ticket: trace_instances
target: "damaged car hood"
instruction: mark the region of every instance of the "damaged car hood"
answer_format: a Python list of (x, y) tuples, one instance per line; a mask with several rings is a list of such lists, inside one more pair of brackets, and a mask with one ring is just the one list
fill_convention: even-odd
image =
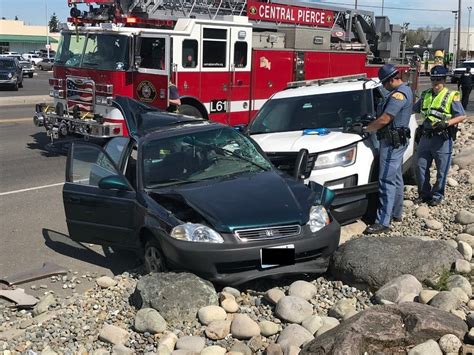
[[(209, 222), (218, 232), (232, 232), (233, 230), (268, 226), (295, 224), (303, 225), (308, 221), (309, 210), (313, 203), (315, 194), (300, 182), (285, 178), (273, 171), (250, 173), (224, 179), (214, 179), (191, 184), (156, 189), (149, 195), (159, 203), (161, 199), (170, 199), (180, 200)], [(171, 210), (175, 214), (181, 212)], [(185, 220), (183, 222), (195, 222)]]

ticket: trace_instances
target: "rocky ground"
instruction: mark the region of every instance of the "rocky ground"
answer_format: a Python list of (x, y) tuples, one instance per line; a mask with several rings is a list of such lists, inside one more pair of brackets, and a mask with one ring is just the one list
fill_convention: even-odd
[[(453, 314), (455, 319), (450, 321), (452, 332), (443, 324), (430, 336), (397, 343), (411, 354), (469, 353), (474, 340), (474, 302), (472, 298), (472, 248), (474, 244), (474, 209), (473, 205), (474, 167), (474, 122), (461, 125), (461, 131), (455, 146), (455, 158), (451, 167), (445, 201), (442, 205), (430, 208), (418, 202), (415, 186), (407, 186), (403, 222), (395, 223), (390, 233), (370, 238), (399, 237), (415, 237), (424, 240), (442, 240), (441, 248), (453, 248), (454, 262), (452, 268), (444, 270), (434, 280), (419, 280), (411, 275), (398, 275), (382, 286), (345, 284), (331, 273), (315, 278), (304, 276), (297, 279), (263, 280), (244, 285), (240, 289), (226, 288), (216, 293), (211, 285), (202, 283), (202, 294), (200, 288), (175, 287), (176, 299), (187, 293), (192, 316), (178, 322), (176, 316), (180, 311), (171, 307), (164, 309), (149, 300), (140, 311), (134, 301), (139, 283), (144, 283), (146, 277), (136, 270), (111, 278), (88, 274), (72, 273), (40, 281), (30, 288), (44, 290), (44, 295), (33, 309), (18, 310), (8, 301), (0, 299), (0, 353), (6, 354), (130, 354), (134, 353), (183, 354), (297, 354), (303, 347), (305, 352), (331, 353), (337, 343), (333, 329), (339, 325), (339, 335), (353, 322), (363, 321), (362, 313), (369, 311), (403, 313), (418, 310), (392, 310), (400, 303), (430, 304), (426, 308), (447, 313), (446, 320)], [(56, 297), (48, 288), (49, 283), (62, 283), (64, 289), (71, 289), (71, 297)], [(84, 294), (73, 293), (75, 286), (85, 279), (96, 279), (96, 285)], [(197, 302), (204, 292), (210, 294), (203, 305)], [(355, 235), (346, 245), (363, 238), (359, 235)], [(430, 258), (437, 259), (437, 254), (431, 252)], [(403, 261), (403, 253), (397, 257)], [(387, 266), (393, 261), (386, 260)], [(378, 304), (392, 306), (374, 306)]]

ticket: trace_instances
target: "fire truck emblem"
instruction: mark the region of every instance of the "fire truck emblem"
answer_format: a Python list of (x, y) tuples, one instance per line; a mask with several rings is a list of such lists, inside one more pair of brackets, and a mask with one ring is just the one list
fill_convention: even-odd
[(147, 81), (142, 81), (137, 87), (137, 94), (140, 101), (147, 102), (151, 102), (155, 100), (157, 93), (157, 92), (154, 86), (151, 82)]
[(328, 15), (326, 19), (326, 22), (331, 23), (332, 21), (332, 16), (330, 15)]
[(264, 68), (270, 70), (271, 70), (271, 62), (265, 57), (260, 57), (260, 68)]
[(254, 6), (250, 6), (249, 11), (250, 14), (255, 15), (257, 14), (257, 8)]

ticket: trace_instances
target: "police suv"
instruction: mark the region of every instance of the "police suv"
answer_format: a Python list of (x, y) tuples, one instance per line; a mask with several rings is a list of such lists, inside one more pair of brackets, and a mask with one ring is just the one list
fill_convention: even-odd
[[(276, 167), (291, 174), (296, 171), (295, 166), (299, 152), (304, 148), (308, 151), (305, 174), (303, 178), (307, 181), (313, 181), (330, 188), (337, 194), (333, 204), (333, 214), (340, 223), (348, 223), (367, 213), (370, 195), (378, 191), (378, 141), (375, 133), (361, 135), (354, 132), (356, 126), (364, 126), (376, 117), (377, 107), (388, 93), (382, 86), (378, 79), (367, 79), (365, 74), (345, 77), (290, 83), (288, 89), (277, 93), (268, 100), (246, 129), (247, 133), (257, 142)], [(414, 139), (410, 139), (408, 148), (405, 153), (403, 167), (406, 177), (414, 178)], [(413, 138), (417, 125), (415, 115), (411, 115), (410, 130)]]

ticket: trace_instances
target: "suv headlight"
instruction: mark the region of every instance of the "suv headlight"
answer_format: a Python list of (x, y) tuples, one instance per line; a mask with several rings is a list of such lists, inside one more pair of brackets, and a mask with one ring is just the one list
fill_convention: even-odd
[(13, 75), (10, 71), (7, 76), (10, 80), (13, 76)]
[(310, 228), (311, 232), (315, 233), (330, 223), (330, 219), (328, 213), (324, 207), (320, 205), (316, 205), (318, 206), (312, 206), (310, 210), (309, 216), (309, 220), (307, 224)]
[(337, 150), (325, 153), (319, 154), (316, 161), (314, 166), (314, 170), (316, 170), (334, 167), (341, 166), (343, 167), (353, 165), (356, 159), (357, 147), (356, 145), (349, 147), (341, 150)]
[(185, 224), (179, 225), (173, 228), (171, 232), (171, 236), (176, 239), (185, 241), (198, 242), (219, 243), (223, 243), (224, 241), (221, 235), (212, 229), (202, 224), (187, 223)]

